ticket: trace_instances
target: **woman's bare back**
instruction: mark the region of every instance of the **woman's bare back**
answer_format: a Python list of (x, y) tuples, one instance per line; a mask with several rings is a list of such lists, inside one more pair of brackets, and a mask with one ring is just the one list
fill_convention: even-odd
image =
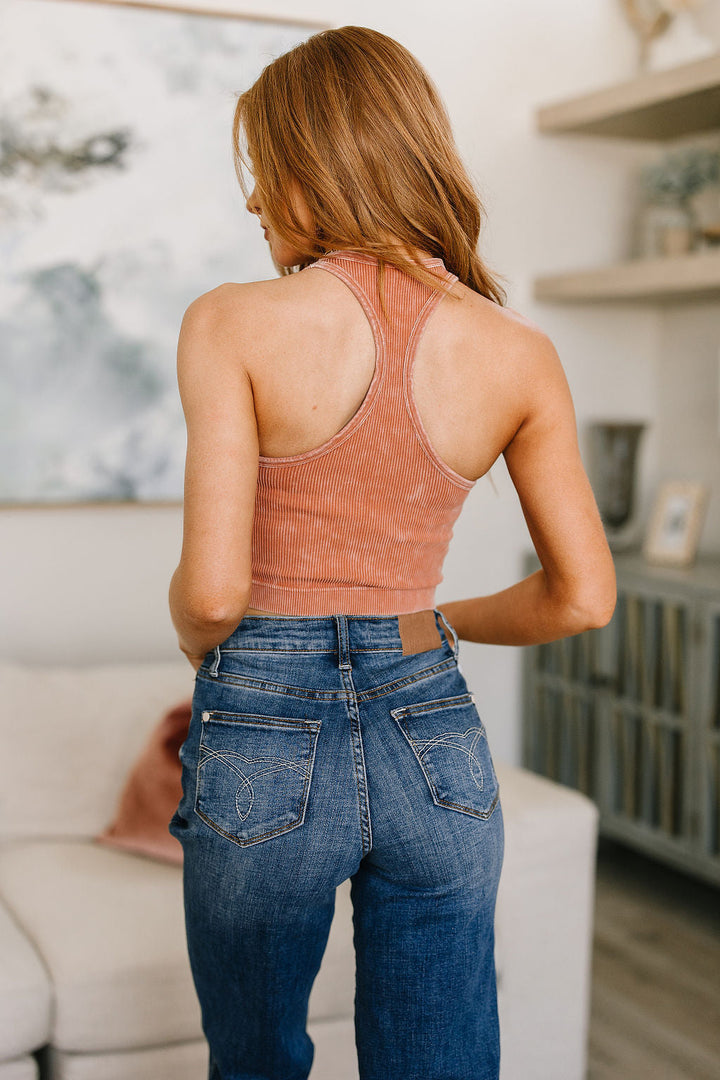
[[(237, 340), (252, 343), (250, 354), (239, 358), (251, 377), (261, 456), (281, 457), (304, 453), (323, 444), (346, 425), (362, 403), (375, 371), (375, 348), (372, 330), (362, 307), (349, 288), (333, 274), (307, 270), (277, 279), (226, 286), (244, 292), (243, 303), (237, 303), (246, 322)], [(460, 302), (444, 296), (433, 312), (419, 341), (414, 364), (414, 392), (417, 408), (429, 438), (440, 457), (459, 474), (473, 481), (486, 473), (510, 441), (521, 420), (517, 391), (519, 365), (512, 359), (522, 341), (527, 352), (528, 336), (540, 331), (512, 309), (503, 308), (456, 281), (453, 290)], [(253, 327), (247, 327), (248, 310), (252, 310)]]

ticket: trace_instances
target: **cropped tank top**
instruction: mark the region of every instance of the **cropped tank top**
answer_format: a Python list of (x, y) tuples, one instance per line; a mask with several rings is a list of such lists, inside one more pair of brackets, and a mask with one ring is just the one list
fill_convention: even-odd
[[(260, 456), (252, 536), (252, 578), (249, 605), (266, 611), (292, 615), (350, 614), (387, 616), (433, 607), (436, 586), (442, 579), (442, 567), (457, 518), (474, 481), (458, 474), (437, 455), (422, 424), (412, 393), (413, 359), (427, 321), (444, 295), (394, 267), (386, 266), (384, 290), (387, 319), (383, 316), (377, 293), (378, 261), (373, 254), (348, 250), (330, 251), (309, 266), (336, 275), (352, 290), (369, 320), (377, 349), (374, 375), (359, 408), (343, 428), (322, 445), (303, 453), (281, 457)], [(445, 268), (442, 258), (426, 258), (423, 262), (449, 284), (459, 279)]]

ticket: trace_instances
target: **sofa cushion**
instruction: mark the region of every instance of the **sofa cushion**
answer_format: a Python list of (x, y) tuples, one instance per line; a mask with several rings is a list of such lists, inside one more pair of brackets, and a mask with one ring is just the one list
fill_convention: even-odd
[(207, 1043), (203, 1038), (159, 1047), (139, 1048), (135, 1050), (115, 1051), (100, 1054), (92, 1053), (72, 1053), (51, 1048), (49, 1054), (49, 1067), (52, 1080), (197, 1080), (208, 1075), (209, 1054)]
[[(47, 1041), (50, 1033), (52, 992), (48, 975), (37, 953), (18, 921), (4, 904), (0, 902), (0, 1058), (4, 1065), (6, 1059), (19, 1057), (41, 1046)], [(19, 1077), (28, 1067), (28, 1063), (13, 1062), (12, 1067)], [(0, 1080), (6, 1075), (0, 1067)]]
[[(200, 1011), (190, 971), (185, 934), (181, 868), (146, 857), (108, 848), (90, 841), (7, 841), (0, 846), (0, 892), (12, 910), (22, 914), (22, 922), (46, 965), (55, 987), (56, 1003), (52, 1041), (59, 1050), (103, 1052), (155, 1046), (202, 1036)], [(351, 1015), (354, 990), (354, 960), (349, 882), (344, 882), (336, 892), (336, 912), (321, 969), (312, 991), (309, 1016), (312, 1020)]]
[(0, 839), (19, 837), (91, 837), (101, 832), (114, 815), (123, 785), (150, 731), (164, 712), (193, 695), (195, 672), (184, 657), (178, 660), (156, 663), (107, 664), (73, 668), (66, 665), (34, 667), (13, 661), (0, 661), (0, 746)]
[(108, 1051), (191, 1038), (201, 1033), (200, 1016), (186, 953), (181, 869), (146, 857), (117, 851), (90, 841), (34, 841), (10, 841), (0, 845), (0, 892), (12, 911), (16, 912), (47, 967), (55, 990), (55, 1003), (52, 1042), (61, 1049), (76, 1051)]
[(39, 1074), (39, 1069), (35, 1058), (25, 1055), (23, 1057), (14, 1059), (10, 1061), (0, 1061), (0, 1080), (38, 1080)]
[[(102, 1054), (73, 1054), (51, 1048), (49, 1058), (52, 1080), (155, 1080), (196, 1080), (207, 1075), (209, 1054), (207, 1044), (204, 1039), (160, 1047)], [(315, 1052), (309, 1080), (359, 1080), (353, 1021), (350, 1017), (335, 1020), (310, 1021), (306, 1029), (315, 1046)], [(5, 1079), (0, 1067), (0, 1080)]]

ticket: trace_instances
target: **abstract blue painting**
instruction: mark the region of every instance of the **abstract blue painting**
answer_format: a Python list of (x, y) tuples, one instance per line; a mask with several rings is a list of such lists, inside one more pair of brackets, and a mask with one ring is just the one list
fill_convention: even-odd
[(185, 429), (176, 380), (176, 346), (183, 311), (194, 298), (223, 282), (270, 278), (276, 273), (256, 218), (248, 214), (232, 163), (231, 128), (236, 96), (252, 83), (266, 64), (319, 29), (317, 24), (289, 23), (85, 0), (0, 0), (0, 503), (7, 505), (62, 505), (92, 502), (180, 502), (183, 488)]

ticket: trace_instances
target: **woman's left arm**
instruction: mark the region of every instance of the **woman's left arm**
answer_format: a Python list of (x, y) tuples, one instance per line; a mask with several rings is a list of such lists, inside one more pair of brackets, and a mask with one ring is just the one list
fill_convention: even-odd
[(180, 647), (197, 670), (209, 650), (224, 641), (241, 620), (249, 603), (251, 576), (251, 538), (258, 469), (259, 447), (251, 380), (243, 364), (243, 337), (249, 326), (242, 316), (243, 285), (221, 285), (193, 301), (185, 312), (180, 329), (177, 357), (178, 384), (187, 430), (181, 560), (170, 582), (169, 604)]

